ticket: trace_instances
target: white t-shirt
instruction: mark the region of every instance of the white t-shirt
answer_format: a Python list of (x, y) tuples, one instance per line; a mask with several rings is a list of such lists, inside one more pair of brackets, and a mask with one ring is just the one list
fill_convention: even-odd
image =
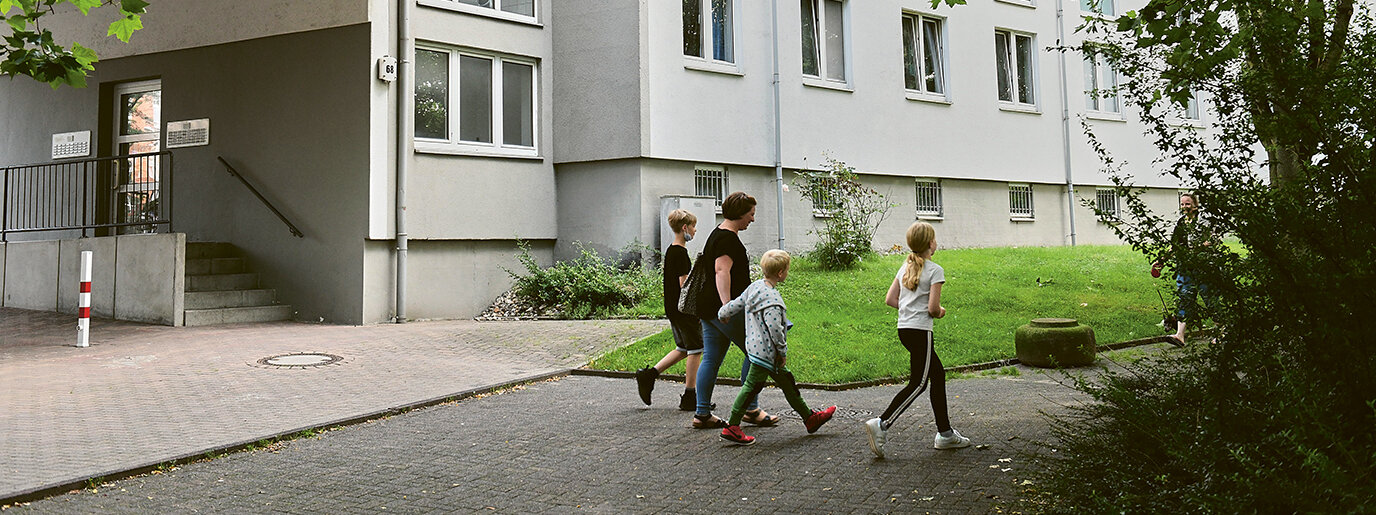
[(941, 266), (930, 260), (926, 260), (923, 266), (917, 288), (913, 291), (902, 285), (902, 278), (906, 271), (908, 264), (906, 260), (896, 276), (900, 283), (898, 328), (933, 330), (933, 319), (928, 310), (930, 294), (932, 284), (945, 282), (944, 270)]

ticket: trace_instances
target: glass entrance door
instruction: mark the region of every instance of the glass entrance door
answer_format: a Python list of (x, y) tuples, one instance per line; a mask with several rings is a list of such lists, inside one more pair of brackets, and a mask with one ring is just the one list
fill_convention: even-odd
[[(114, 147), (119, 155), (128, 156), (120, 160), (114, 183), (113, 218), (118, 223), (133, 223), (157, 219), (160, 188), (159, 159), (155, 153), (161, 150), (161, 86), (158, 80), (121, 84), (115, 88), (115, 104), (117, 111)], [(152, 232), (155, 227), (151, 224), (120, 227), (119, 234)]]

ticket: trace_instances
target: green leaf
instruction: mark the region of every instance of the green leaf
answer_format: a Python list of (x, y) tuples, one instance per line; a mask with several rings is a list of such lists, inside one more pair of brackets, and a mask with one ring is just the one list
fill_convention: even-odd
[(6, 14), (14, 5), (13, 0), (0, 0), (0, 15)]
[(82, 67), (89, 69), (91, 64), (98, 61), (98, 54), (93, 50), (83, 46), (78, 43), (73, 43), (72, 48), (72, 55), (75, 57)]
[(114, 35), (123, 42), (128, 42), (133, 32), (142, 28), (141, 19), (137, 14), (131, 14), (127, 16), (111, 23), (108, 30), (107, 35)]
[[(126, 13), (135, 14), (144, 13), (146, 8), (150, 4), (144, 0), (121, 0), (121, 10)], [(94, 0), (98, 2), (100, 0)]]
[(22, 15), (16, 15), (6, 19), (6, 23), (12, 27), (16, 31), (22, 31), (26, 29), (28, 21), (27, 18)]
[(79, 9), (83, 15), (88, 15), (90, 10), (93, 8), (98, 7), (102, 4), (102, 0), (63, 0), (71, 3)]

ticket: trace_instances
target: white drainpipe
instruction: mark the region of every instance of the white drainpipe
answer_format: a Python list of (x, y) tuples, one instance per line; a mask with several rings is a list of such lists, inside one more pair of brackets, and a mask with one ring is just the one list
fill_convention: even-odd
[(405, 218), (406, 204), (406, 186), (409, 167), (412, 156), (413, 94), (411, 85), (413, 78), (413, 42), (411, 34), (410, 17), (414, 0), (399, 0), (397, 5), (398, 63), (396, 98), (396, 155), (395, 198), (396, 208), (395, 221), (396, 243), (396, 274), (395, 323), (406, 323), (407, 237)]
[[(1061, 117), (1063, 133), (1063, 154), (1069, 213), (1069, 234), (1071, 247), (1076, 245), (1076, 234), (1075, 215), (1076, 199), (1071, 160), (1067, 70), (1065, 51), (1059, 52), (1060, 86), (1062, 105)], [(1064, 15), (1063, 0), (1057, 0), (1057, 45), (1062, 47), (1065, 43), (1064, 34)]]
[(773, 101), (774, 142), (777, 210), (776, 217), (778, 221), (778, 239), (777, 248), (784, 249), (784, 229), (783, 196), (784, 191), (781, 140), (781, 121), (780, 93), (778, 12), (777, 0), (771, 0), (773, 24)]

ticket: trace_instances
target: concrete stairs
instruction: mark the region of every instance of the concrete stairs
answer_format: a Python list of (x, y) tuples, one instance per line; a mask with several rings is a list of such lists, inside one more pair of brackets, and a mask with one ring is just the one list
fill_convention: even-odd
[(275, 290), (260, 288), (258, 274), (249, 270), (238, 249), (229, 243), (217, 242), (187, 242), (186, 247), (184, 315), (184, 326), (192, 326), (290, 320), (294, 314), (290, 306), (277, 303)]

